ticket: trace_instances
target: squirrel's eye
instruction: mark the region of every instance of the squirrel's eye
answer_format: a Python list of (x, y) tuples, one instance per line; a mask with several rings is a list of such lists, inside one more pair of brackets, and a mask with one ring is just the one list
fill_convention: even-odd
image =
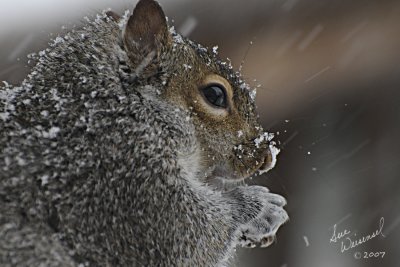
[(227, 102), (225, 88), (219, 85), (211, 85), (204, 87), (202, 90), (204, 96), (207, 100), (208, 102), (214, 106), (221, 108), (226, 108), (227, 106)]

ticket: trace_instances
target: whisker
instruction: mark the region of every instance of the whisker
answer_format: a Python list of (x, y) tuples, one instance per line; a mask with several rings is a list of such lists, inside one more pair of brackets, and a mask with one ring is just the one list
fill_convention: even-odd
[(255, 39), (263, 33), (266, 26), (264, 23), (263, 25), (261, 25), (257, 31), (256, 35), (253, 38), (249, 43), (247, 47), (247, 49), (242, 60), (239, 68), (239, 72), (241, 72), (242, 69), (247, 56), (249, 52), (251, 47), (254, 43)]
[[(261, 84), (256, 84), (258, 85), (254, 87), (258, 90), (260, 89), (261, 90), (269, 91), (275, 93), (281, 93), (283, 92), (277, 89), (273, 89), (268, 87), (266, 87)], [(258, 81), (252, 77), (245, 75), (242, 74), (243, 80), (249, 81), (258, 82)]]
[(241, 72), (244, 64), (245, 60), (246, 59), (252, 45), (253, 45), (253, 41), (250, 41), (247, 47), (246, 51), (239, 67), (239, 72)]

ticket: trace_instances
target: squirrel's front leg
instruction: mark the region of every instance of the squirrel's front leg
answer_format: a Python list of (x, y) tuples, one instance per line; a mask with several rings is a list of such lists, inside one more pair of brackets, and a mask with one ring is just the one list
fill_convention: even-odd
[(235, 236), (238, 245), (245, 247), (253, 247), (257, 245), (264, 247), (271, 245), (275, 238), (276, 233), (280, 226), (284, 224), (289, 218), (287, 213), (283, 208), (286, 204), (286, 200), (281, 196), (276, 194), (270, 193), (267, 188), (259, 186), (245, 186), (243, 187), (239, 187), (226, 193), (231, 202), (233, 218), (236, 225)]

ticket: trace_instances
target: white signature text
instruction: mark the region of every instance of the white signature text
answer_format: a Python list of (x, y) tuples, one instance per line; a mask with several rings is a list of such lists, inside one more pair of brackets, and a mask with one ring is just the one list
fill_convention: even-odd
[(379, 223), (379, 225), (377, 229), (371, 233), (363, 236), (359, 238), (355, 238), (356, 234), (352, 234), (351, 230), (345, 229), (341, 231), (337, 230), (337, 225), (335, 224), (333, 228), (333, 232), (332, 236), (330, 240), (330, 243), (335, 243), (339, 241), (341, 241), (341, 251), (342, 253), (358, 246), (369, 241), (374, 238), (380, 235), (380, 236), (385, 237), (382, 232), (384, 224), (384, 219), (385, 218), (381, 217)]

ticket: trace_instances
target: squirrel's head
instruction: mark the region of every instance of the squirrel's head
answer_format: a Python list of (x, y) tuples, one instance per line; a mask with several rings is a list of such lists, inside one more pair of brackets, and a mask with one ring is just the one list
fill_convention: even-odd
[(133, 12), (126, 22), (122, 38), (125, 50), (129, 58), (132, 71), (131, 75), (142, 91), (190, 113), (189, 121), (194, 125), (200, 159), (201, 171), (206, 179), (219, 178), (238, 181), (254, 174), (267, 171), (273, 167), (276, 159), (276, 155), (279, 151), (271, 140), (273, 135), (264, 132), (258, 120), (255, 104), (255, 93), (242, 79), (239, 73), (233, 71), (230, 63), (226, 63), (218, 59), (216, 49), (209, 50), (187, 39), (183, 38), (168, 26), (164, 13), (158, 3), (153, 0), (140, 0)]

